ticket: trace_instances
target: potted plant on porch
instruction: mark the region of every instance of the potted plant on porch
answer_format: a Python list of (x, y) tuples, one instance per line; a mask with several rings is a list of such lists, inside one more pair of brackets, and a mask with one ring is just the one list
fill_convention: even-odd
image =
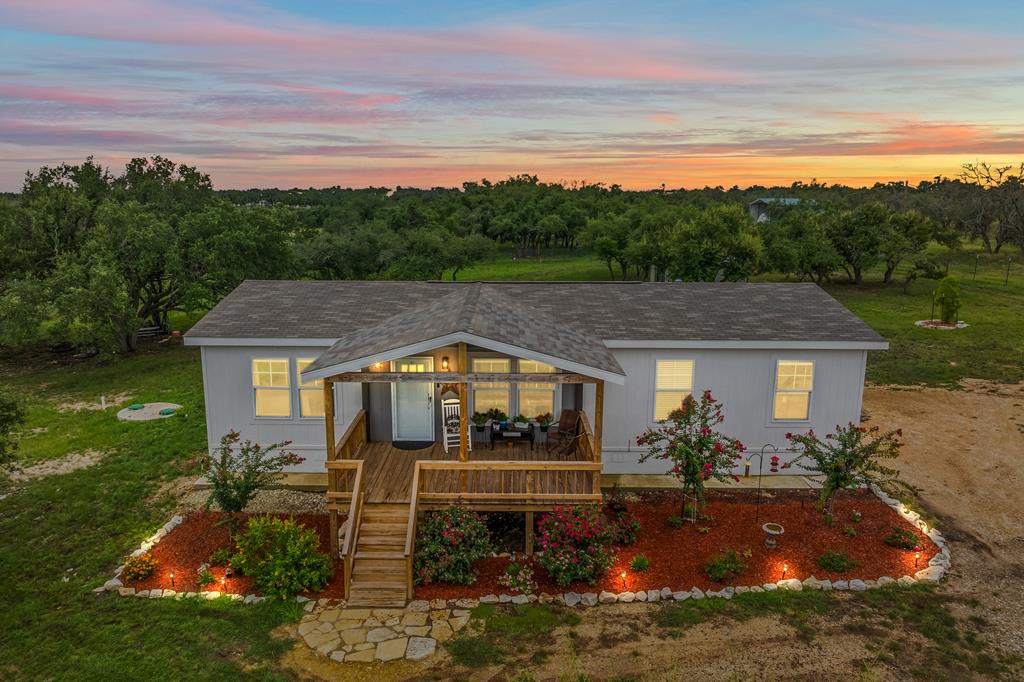
[(472, 415), (471, 420), (475, 427), (477, 432), (483, 432), (486, 424), (488, 420), (488, 415), (480, 412), (476, 412)]
[(541, 432), (547, 432), (553, 421), (553, 415), (549, 411), (536, 416), (534, 419), (538, 424)]
[(518, 414), (511, 420), (516, 428), (520, 429), (524, 429), (528, 427), (530, 422), (530, 419), (524, 415)]
[(491, 408), (486, 414), (487, 419), (491, 421), (493, 424), (497, 424), (503, 428), (506, 426), (509, 419), (507, 414), (499, 408)]

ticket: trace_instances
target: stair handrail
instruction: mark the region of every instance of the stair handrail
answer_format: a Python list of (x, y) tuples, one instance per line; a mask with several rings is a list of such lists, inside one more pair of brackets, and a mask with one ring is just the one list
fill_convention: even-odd
[(413, 565), (419, 498), (419, 485), (422, 460), (415, 461), (413, 477), (411, 485), (411, 493), (404, 554), (406, 565), (406, 583), (407, 599), (413, 599)]
[(362, 484), (363, 464), (362, 460), (355, 460), (355, 473), (348, 517), (348, 529), (339, 554), (343, 560), (345, 573), (344, 580), (344, 589), (345, 599), (349, 598), (354, 556), (361, 520), (364, 494), (362, 490)]

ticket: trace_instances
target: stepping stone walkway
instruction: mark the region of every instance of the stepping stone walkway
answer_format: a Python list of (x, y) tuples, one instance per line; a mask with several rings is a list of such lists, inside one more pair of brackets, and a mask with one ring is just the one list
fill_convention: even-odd
[(479, 604), (477, 599), (414, 601), (403, 609), (365, 608), (348, 608), (340, 601), (323, 599), (305, 603), (306, 612), (298, 626), (298, 633), (309, 647), (318, 654), (339, 662), (358, 662), (367, 663), (405, 659), (416, 661), (428, 658), (436, 652), (439, 642), (447, 641), (469, 624), (470, 616), (469, 610)]

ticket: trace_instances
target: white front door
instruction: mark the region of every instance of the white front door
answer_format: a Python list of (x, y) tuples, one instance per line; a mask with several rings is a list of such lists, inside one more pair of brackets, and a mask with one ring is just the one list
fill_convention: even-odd
[[(424, 441), (433, 441), (434, 434), (433, 382), (402, 381), (392, 383), (393, 439), (405, 441), (417, 440)], [(433, 372), (433, 357), (409, 357), (392, 361), (392, 372), (407, 373)]]

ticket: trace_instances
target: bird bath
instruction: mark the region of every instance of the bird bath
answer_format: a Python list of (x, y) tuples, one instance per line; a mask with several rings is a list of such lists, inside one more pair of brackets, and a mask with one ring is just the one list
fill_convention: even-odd
[(764, 542), (765, 547), (770, 550), (776, 548), (778, 543), (777, 537), (782, 535), (784, 532), (784, 527), (780, 524), (770, 522), (763, 524), (762, 528), (767, 536)]

